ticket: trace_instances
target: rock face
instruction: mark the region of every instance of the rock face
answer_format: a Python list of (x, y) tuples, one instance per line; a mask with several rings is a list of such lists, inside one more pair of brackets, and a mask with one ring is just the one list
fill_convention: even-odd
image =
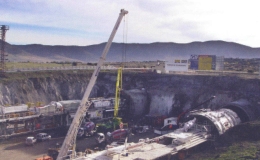
[(125, 91), (125, 94), (129, 96), (128, 101), (131, 103), (128, 103), (130, 113), (133, 115), (138, 117), (143, 115), (143, 114), (147, 113), (147, 112), (149, 105), (148, 95), (145, 89), (130, 89), (132, 90)]
[[(216, 98), (200, 107), (209, 107), (215, 109), (219, 108), (228, 103), (240, 99), (247, 99), (254, 107), (258, 105), (260, 101), (260, 79), (246, 79), (230, 76), (221, 76), (175, 75), (164, 75), (152, 73), (144, 73), (140, 74), (132, 73), (123, 73), (123, 97), (127, 98), (127, 103), (130, 108), (129, 114), (132, 116), (141, 116), (142, 114), (171, 115), (176, 116), (181, 110), (185, 110), (198, 104), (214, 95)], [(31, 78), (8, 81), (0, 84), (0, 105), (10, 104), (11, 105), (19, 103), (35, 102), (43, 102), (45, 105), (52, 101), (68, 100), (77, 99), (81, 99), (84, 93), (90, 78), (91, 74), (85, 74), (76, 73), (72, 74), (65, 74), (49, 76), (46, 78)], [(105, 73), (101, 72), (91, 93), (90, 97), (103, 97), (114, 96), (116, 80), (116, 73)]]

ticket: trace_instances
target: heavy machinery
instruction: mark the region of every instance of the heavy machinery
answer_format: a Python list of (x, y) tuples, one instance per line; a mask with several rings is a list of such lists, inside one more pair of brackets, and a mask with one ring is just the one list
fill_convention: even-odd
[(97, 132), (105, 133), (109, 132), (113, 132), (112, 131), (119, 128), (120, 123), (122, 123), (122, 118), (118, 117), (119, 108), (120, 100), (120, 94), (122, 87), (122, 67), (119, 67), (118, 70), (116, 85), (115, 99), (114, 110), (114, 116), (113, 118), (97, 124)]
[(118, 70), (116, 85), (115, 101), (114, 110), (114, 118), (104, 123), (99, 124), (98, 127), (97, 131), (98, 131), (96, 139), (99, 149), (105, 149), (105, 147), (108, 143), (109, 145), (113, 142), (118, 142), (122, 140), (126, 141), (125, 140), (125, 138), (128, 137), (128, 136), (131, 131), (128, 129), (124, 129), (124, 125), (122, 122), (122, 118), (118, 117), (118, 111), (120, 100), (120, 93), (122, 89), (122, 67), (119, 67)]
[(173, 117), (165, 118), (164, 121), (164, 126), (159, 128), (154, 129), (154, 133), (161, 135), (166, 134), (172, 132), (180, 127), (180, 121), (182, 121), (183, 125), (185, 129), (185, 130), (189, 129), (190, 124), (194, 124), (195, 122), (195, 120), (192, 120), (187, 122), (187, 117), (185, 120), (185, 115), (189, 113), (190, 111), (195, 109), (208, 102), (215, 98), (215, 96), (213, 96), (199, 104), (188, 109), (183, 112), (177, 117)]
[(77, 137), (79, 138), (83, 138), (89, 136), (93, 136), (96, 131), (95, 128), (95, 123), (91, 121), (86, 122), (82, 123), (82, 124), (78, 131)]
[(190, 108), (180, 114), (179, 115), (177, 119), (177, 126), (180, 126), (180, 121), (184, 119), (185, 115), (191, 111), (192, 110), (196, 109), (206, 103), (209, 102), (215, 98), (215, 96), (211, 96), (210, 98), (197, 105)]
[(108, 132), (106, 136), (104, 133), (97, 133), (96, 137), (96, 141), (98, 145), (98, 148), (102, 150), (106, 148), (107, 145), (111, 145), (112, 143), (117, 144), (121, 143), (123, 139), (124, 142), (125, 140), (129, 135), (130, 131), (131, 130), (126, 129), (116, 129), (118, 130), (114, 130), (112, 133)]
[(114, 113), (114, 117), (118, 117), (118, 111), (120, 99), (120, 92), (122, 88), (122, 67), (119, 67), (118, 70), (118, 72), (116, 86), (115, 100)]
[(72, 150), (75, 150), (75, 145), (76, 141), (77, 133), (82, 121), (83, 121), (85, 114), (91, 104), (88, 101), (89, 96), (94, 85), (101, 68), (111, 45), (113, 39), (119, 26), (122, 19), (128, 12), (127, 10), (121, 9), (119, 16), (111, 34), (107, 43), (99, 60), (90, 80), (83, 97), (72, 122), (66, 136), (61, 148), (60, 149), (57, 159), (60, 160), (65, 159), (68, 151), (71, 146), (74, 146)]

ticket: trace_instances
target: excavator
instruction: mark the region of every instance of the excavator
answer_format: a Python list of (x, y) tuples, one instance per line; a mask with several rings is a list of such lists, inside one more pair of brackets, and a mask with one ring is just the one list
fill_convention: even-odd
[[(126, 14), (128, 14), (128, 11), (121, 9), (119, 16), (114, 27), (106, 45), (101, 56), (93, 73), (90, 80), (83, 97), (79, 106), (72, 122), (66, 136), (64, 141), (59, 151), (59, 153), (57, 157), (58, 160), (62, 160), (66, 158), (70, 147), (73, 147), (73, 151), (75, 151), (75, 149), (77, 133), (81, 124), (84, 119), (85, 114), (91, 104), (88, 100), (91, 92), (101, 68), (106, 58), (106, 56), (109, 50), (112, 43), (112, 41), (121, 22), (121, 21)], [(74, 157), (73, 157), (71, 158), (76, 158)], [(74, 155), (73, 153), (72, 156)]]

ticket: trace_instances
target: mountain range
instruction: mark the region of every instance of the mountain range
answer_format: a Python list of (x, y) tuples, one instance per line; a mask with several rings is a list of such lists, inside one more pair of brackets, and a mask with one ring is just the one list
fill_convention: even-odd
[[(112, 43), (111, 47), (107, 55), (106, 61), (111, 62), (134, 61), (154, 61), (158, 60), (167, 61), (172, 59), (181, 58), (185, 59), (190, 57), (190, 55), (210, 55), (223, 56), (226, 58), (260, 58), (260, 48), (254, 48), (236, 43), (232, 42), (218, 41), (208, 41), (204, 42), (179, 43), (167, 42), (158, 42), (146, 44), (136, 43), (130, 43), (126, 44), (120, 43)], [(105, 47), (106, 43), (99, 44), (86, 46), (71, 46), (53, 45), (55, 46), (47, 45), (36, 44), (22, 45), (13, 45), (5, 42), (5, 51), (8, 55), (8, 61), (14, 61), (25, 62), (29, 61), (34, 62), (58, 62), (62, 61), (77, 62), (97, 62), (103, 51)]]

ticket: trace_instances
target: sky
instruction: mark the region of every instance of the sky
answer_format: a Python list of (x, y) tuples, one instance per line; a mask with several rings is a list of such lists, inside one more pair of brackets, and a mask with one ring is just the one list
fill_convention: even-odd
[(144, 43), (163, 42), (186, 43), (197, 41), (202, 41), (219, 40), (238, 43), (251, 47), (256, 48), (260, 47), (260, 12), (258, 0), (226, 0), (0, 0), (0, 25), (8, 25), (9, 29), (6, 33), (5, 41), (11, 44), (21, 44), (66, 45), (87, 46), (107, 42), (118, 17), (121, 9), (125, 9), (129, 12), (122, 21), (113, 41), (119, 43)]

